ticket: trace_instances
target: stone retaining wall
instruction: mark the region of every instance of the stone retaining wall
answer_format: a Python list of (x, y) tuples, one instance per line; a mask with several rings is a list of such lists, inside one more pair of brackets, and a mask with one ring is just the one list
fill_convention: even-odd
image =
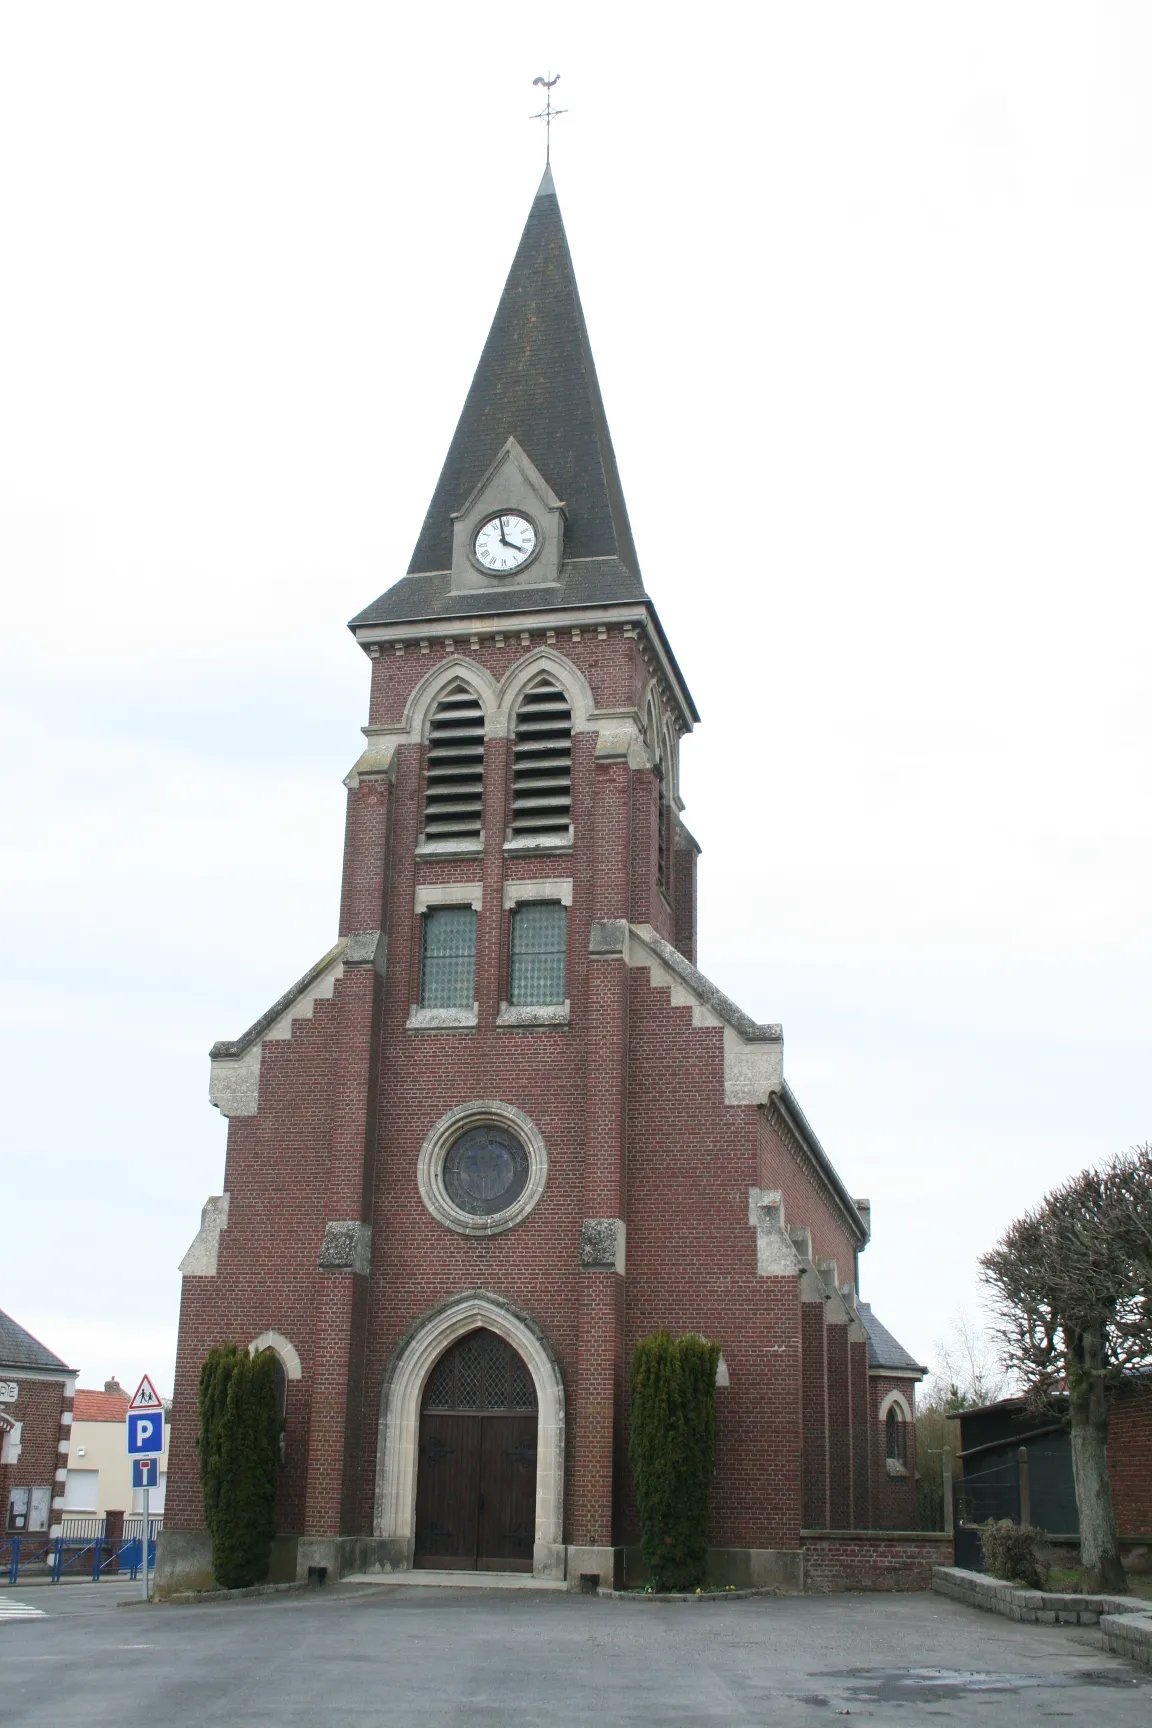
[(1050, 1592), (1021, 1588), (994, 1577), (948, 1566), (936, 1566), (932, 1576), (932, 1590), (974, 1607), (1025, 1623), (1098, 1626), (1108, 1649), (1152, 1668), (1152, 1605), (1141, 1598), (1114, 1595)]
[(1146, 1612), (1142, 1614), (1102, 1615), (1099, 1624), (1103, 1642), (1110, 1651), (1152, 1669), (1152, 1613)]

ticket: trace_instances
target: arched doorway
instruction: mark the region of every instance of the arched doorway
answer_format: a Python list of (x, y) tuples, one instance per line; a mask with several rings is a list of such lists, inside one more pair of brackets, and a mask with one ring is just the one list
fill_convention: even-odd
[(443, 1354), (427, 1378), (420, 1413), (414, 1564), (419, 1567), (532, 1572), (535, 1539), (538, 1407), (532, 1372), (510, 1343), (482, 1327), (466, 1334)]

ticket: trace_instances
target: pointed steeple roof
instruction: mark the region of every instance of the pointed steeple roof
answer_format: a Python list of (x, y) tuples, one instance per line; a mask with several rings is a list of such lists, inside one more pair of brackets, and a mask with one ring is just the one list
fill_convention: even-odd
[[(541, 181), (405, 577), (349, 621), (351, 630), (497, 613), (567, 609), (641, 603), (660, 628), (642, 580), (568, 246), (550, 168)], [(564, 506), (563, 557), (559, 571), (534, 583), (529, 579), (491, 589), (453, 586), (454, 514), (460, 512), (511, 439), (550, 493)]]
[(452, 513), (461, 507), (509, 437), (513, 436), (566, 506), (565, 557), (571, 559), (614, 557), (635, 577), (639, 567), (563, 223), (550, 169), (545, 169), (409, 566), (409, 575), (449, 569), (452, 559)]

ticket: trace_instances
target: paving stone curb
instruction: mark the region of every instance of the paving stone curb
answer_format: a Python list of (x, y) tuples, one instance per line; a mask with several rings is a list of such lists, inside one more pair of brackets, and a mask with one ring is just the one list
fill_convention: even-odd
[(1141, 1614), (1105, 1614), (1100, 1617), (1099, 1627), (1104, 1643), (1111, 1652), (1125, 1657), (1152, 1669), (1152, 1614), (1144, 1603), (1145, 1612)]
[(179, 1592), (161, 1597), (153, 1597), (148, 1604), (141, 1598), (137, 1604), (131, 1601), (120, 1602), (118, 1606), (150, 1606), (189, 1605), (201, 1603), (216, 1603), (240, 1601), (265, 1596), (306, 1591), (317, 1586), (304, 1582), (290, 1582), (278, 1584), (268, 1584), (228, 1590), (222, 1589), (202, 1591)]
[(1107, 1594), (1083, 1594), (1042, 1591), (1018, 1587), (991, 1576), (955, 1567), (934, 1567), (932, 1587), (933, 1591), (979, 1609), (1022, 1623), (1097, 1626), (1108, 1649), (1152, 1669), (1152, 1609), (1145, 1599)]
[(602, 1588), (596, 1593), (600, 1596), (618, 1600), (664, 1603), (702, 1604), (784, 1595), (790, 1593), (771, 1588), (755, 1588), (695, 1593), (661, 1593), (631, 1590), (610, 1590)]

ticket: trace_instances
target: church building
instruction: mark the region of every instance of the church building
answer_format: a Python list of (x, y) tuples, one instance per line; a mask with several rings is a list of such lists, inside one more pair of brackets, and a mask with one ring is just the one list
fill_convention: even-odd
[(832, 1532), (910, 1531), (916, 1524), (911, 1425), (919, 1367), (858, 1299), (858, 1259), (870, 1240), (870, 1205), (846, 1188), (785, 1079), (781, 1026), (756, 1023), (696, 968), (697, 843), (682, 820), (677, 754), (698, 713), (641, 575), (554, 185), (544, 173), (407, 572), (349, 624), (372, 667), (365, 742), (350, 770), (338, 938), (244, 1034), (212, 1047), (210, 1100), (229, 1120), (226, 1171), (185, 1259), (166, 1512), (157, 1583), (169, 1591), (211, 1581), (195, 1448), (199, 1367), (209, 1347), (229, 1341), (275, 1352), (284, 1420), (274, 1577), (465, 1569), (525, 1572), (578, 1589), (637, 1581), (639, 1531), (628, 1465), (628, 1370), (635, 1342), (660, 1328), (719, 1341), (710, 1574), (717, 1582), (803, 1587), (806, 1552)]

